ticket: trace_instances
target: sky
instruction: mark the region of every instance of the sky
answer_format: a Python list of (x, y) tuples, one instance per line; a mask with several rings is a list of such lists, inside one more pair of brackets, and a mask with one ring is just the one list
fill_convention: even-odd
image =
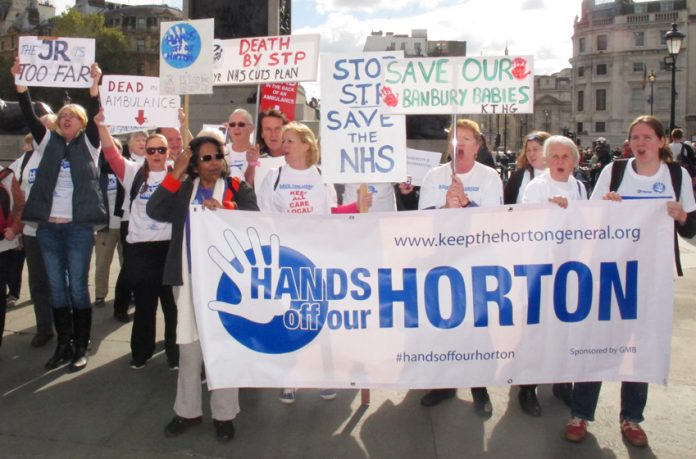
[[(361, 52), (366, 38), (373, 31), (391, 32), (410, 35), (412, 29), (427, 29), (429, 40), (463, 40), (467, 42), (467, 55), (503, 55), (506, 45), (511, 55), (534, 55), (535, 75), (550, 74), (570, 66), (569, 60), (572, 56), (572, 44), (573, 24), (575, 16), (580, 14), (581, 0), (292, 0), (292, 27), (295, 34), (317, 33), (321, 35), (321, 52)], [(121, 0), (128, 4), (167, 4), (180, 8), (183, 0)], [(74, 0), (52, 0), (59, 12), (74, 4)]]

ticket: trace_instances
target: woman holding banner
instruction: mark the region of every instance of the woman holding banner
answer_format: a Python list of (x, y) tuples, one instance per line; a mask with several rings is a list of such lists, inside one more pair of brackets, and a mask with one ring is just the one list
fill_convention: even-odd
[[(258, 211), (255, 194), (251, 188), (237, 178), (227, 177), (228, 171), (224, 151), (224, 140), (220, 134), (213, 131), (202, 131), (177, 159), (172, 170), (153, 194), (147, 205), (147, 214), (155, 219), (172, 223), (172, 242), (169, 247), (164, 268), (164, 283), (173, 286), (179, 312), (177, 328), (177, 339), (180, 350), (180, 365), (177, 383), (177, 394), (174, 406), (175, 416), (165, 427), (165, 436), (174, 437), (184, 433), (189, 427), (202, 423), (201, 370), (203, 359), (193, 306), (190, 265), (186, 256), (188, 252), (188, 213), (191, 204), (199, 204), (208, 209), (214, 210), (220, 208)], [(233, 420), (239, 412), (238, 388), (211, 390), (211, 408), (217, 439), (221, 441), (230, 441), (234, 435)]]
[[(475, 121), (460, 118), (456, 123), (456, 129), (449, 131), (450, 158), (454, 155), (453, 160), (430, 170), (424, 178), (421, 187), (419, 209), (481, 207), (502, 205), (503, 187), (497, 171), (476, 161), (476, 157), (480, 147), (481, 135), (479, 126)], [(492, 414), (492, 407), (486, 387), (471, 388), (475, 411), (478, 415), (489, 418)], [(456, 388), (433, 389), (421, 398), (421, 404), (427, 407), (434, 406), (445, 400), (456, 396)], [(453, 135), (456, 140), (456, 151), (452, 146)]]
[[(267, 174), (258, 190), (259, 206), (262, 211), (272, 213), (328, 214), (335, 213), (359, 213), (358, 201), (338, 206), (335, 187), (322, 183), (320, 170), (316, 165), (319, 160), (319, 151), (316, 139), (311, 129), (303, 124), (292, 122), (284, 126), (282, 137), (282, 151), (287, 164), (272, 170)], [(291, 405), (295, 400), (295, 389), (285, 388), (280, 392), (280, 401)], [(320, 396), (327, 401), (337, 397), (334, 389), (321, 389)], [(372, 193), (366, 193), (361, 204), (368, 208), (372, 205)]]
[[(23, 220), (38, 223), (37, 238), (43, 256), (50, 289), (54, 323), (58, 336), (58, 343), (55, 352), (45, 365), (45, 369), (52, 369), (70, 360), (70, 371), (81, 371), (87, 364), (87, 349), (90, 339), (92, 312), (88, 288), (88, 275), (91, 256), (94, 245), (94, 229), (107, 224), (107, 212), (99, 184), (97, 166), (100, 149), (98, 130), (91, 118), (98, 112), (100, 103), (98, 95), (101, 70), (95, 62), (91, 67), (92, 85), (89, 90), (90, 98), (89, 116), (83, 107), (73, 104), (64, 105), (58, 112), (58, 129), (54, 132), (47, 129), (34, 112), (27, 86), (16, 86), (20, 105), (25, 119), (38, 146), (34, 153), (39, 162), (34, 183), (23, 213)], [(20, 60), (16, 57), (10, 73), (16, 78), (20, 72)]]
[[(658, 119), (652, 116), (640, 116), (631, 123), (628, 132), (628, 137), (634, 157), (627, 160), (616, 160), (603, 169), (591, 196), (593, 200), (603, 199), (619, 202), (623, 199), (665, 199), (665, 211), (675, 222), (675, 232), (685, 237), (693, 237), (696, 233), (696, 204), (688, 172), (672, 161), (672, 154), (667, 144), (664, 128)], [(648, 444), (648, 437), (639, 424), (644, 420), (643, 411), (647, 402), (648, 384), (643, 382), (621, 382), (621, 393), (620, 430), (626, 441), (635, 446), (644, 446)], [(574, 384), (572, 395), (571, 418), (565, 429), (566, 439), (573, 442), (581, 442), (587, 434), (587, 421), (593, 421), (602, 382), (584, 382)], [(677, 244), (675, 239), (677, 271), (681, 275)]]
[(524, 141), (522, 150), (517, 160), (517, 168), (510, 176), (504, 188), (504, 204), (514, 204), (521, 203), (524, 191), (528, 183), (536, 177), (544, 173), (546, 166), (543, 150), (544, 141), (551, 136), (549, 133), (542, 131), (538, 131), (528, 134)]

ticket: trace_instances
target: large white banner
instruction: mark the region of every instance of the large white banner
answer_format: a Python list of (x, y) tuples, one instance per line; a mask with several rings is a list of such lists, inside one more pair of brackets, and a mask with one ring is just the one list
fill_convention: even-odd
[(117, 75), (105, 75), (102, 79), (100, 90), (100, 99), (105, 112), (105, 124), (111, 126), (139, 126), (140, 130), (149, 128), (166, 127), (179, 127), (178, 110), (180, 106), (180, 95), (160, 95), (159, 84), (159, 77)]
[(240, 38), (242, 39), (214, 40), (214, 68), (213, 75), (214, 85), (219, 86), (280, 82), (289, 82), (312, 81), (316, 80), (317, 72), (319, 41), (319, 34), (310, 34), (306, 35), (292, 35)]
[(669, 369), (673, 294), (673, 222), (667, 215), (663, 202), (572, 202), (567, 210), (554, 205), (511, 206), (461, 210), (449, 209), (415, 212), (322, 216), (275, 215), (240, 211), (203, 211), (191, 208), (192, 273), (197, 319), (210, 387), (363, 387), (422, 388), (523, 384), (568, 381), (625, 380), (666, 383)]
[(91, 66), (95, 61), (95, 40), (90, 38), (44, 37), (28, 36), (20, 36), (18, 54), (20, 66), (20, 70), (15, 79), (15, 84), (27, 86), (69, 88), (87, 88), (92, 87)]
[(176, 22), (160, 22), (160, 60), (159, 73), (161, 94), (208, 94), (212, 93), (213, 78), (212, 74), (213, 60), (213, 41), (214, 19), (202, 19)]
[(406, 133), (404, 116), (383, 114), (380, 108), (381, 92), (381, 77), (387, 63), (403, 55), (402, 51), (350, 54), (321, 54), (321, 154), (322, 180), (327, 183), (377, 183), (402, 182), (406, 180)]
[(387, 113), (412, 114), (494, 114), (533, 113), (534, 91), (533, 56), (500, 56), (474, 57), (451, 57), (404, 59), (388, 62), (382, 74), (382, 109)]

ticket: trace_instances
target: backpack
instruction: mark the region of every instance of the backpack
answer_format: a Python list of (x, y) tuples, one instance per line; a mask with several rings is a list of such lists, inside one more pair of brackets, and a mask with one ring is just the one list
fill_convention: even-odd
[(11, 210), (11, 190), (8, 190), (3, 183), (5, 179), (13, 173), (12, 169), (6, 168), (0, 171), (0, 234), (3, 234), (5, 229), (13, 224), (13, 220)]
[[(615, 160), (612, 167), (609, 191), (617, 191), (623, 178), (628, 161), (626, 158), (621, 160)], [(675, 198), (677, 202), (680, 200), (681, 194), (682, 176), (680, 164), (673, 162), (665, 163), (668, 167)], [(677, 224), (675, 221), (674, 226), (674, 242), (675, 262), (678, 276), (683, 276), (682, 266), (681, 265), (677, 234)]]
[(686, 143), (682, 143), (681, 149), (677, 159), (681, 166), (685, 168), (691, 177), (696, 176), (696, 155), (692, 147)]

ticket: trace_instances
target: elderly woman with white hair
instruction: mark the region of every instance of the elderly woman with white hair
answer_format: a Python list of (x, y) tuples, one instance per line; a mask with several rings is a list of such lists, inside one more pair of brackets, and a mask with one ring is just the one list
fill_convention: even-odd
[(231, 143), (227, 144), (225, 150), (225, 158), (229, 167), (229, 175), (244, 180), (253, 187), (253, 177), (259, 156), (259, 150), (258, 145), (251, 144), (251, 135), (254, 130), (254, 122), (252, 116), (247, 110), (241, 109), (236, 109), (230, 114), (227, 124), (227, 135)]
[(570, 200), (587, 200), (587, 191), (583, 184), (573, 177), (573, 172), (579, 163), (579, 154), (576, 144), (569, 138), (562, 136), (551, 136), (544, 143), (544, 155), (548, 169), (546, 173), (533, 179), (527, 186), (524, 191), (522, 203), (531, 203), (552, 202), (566, 209)]

